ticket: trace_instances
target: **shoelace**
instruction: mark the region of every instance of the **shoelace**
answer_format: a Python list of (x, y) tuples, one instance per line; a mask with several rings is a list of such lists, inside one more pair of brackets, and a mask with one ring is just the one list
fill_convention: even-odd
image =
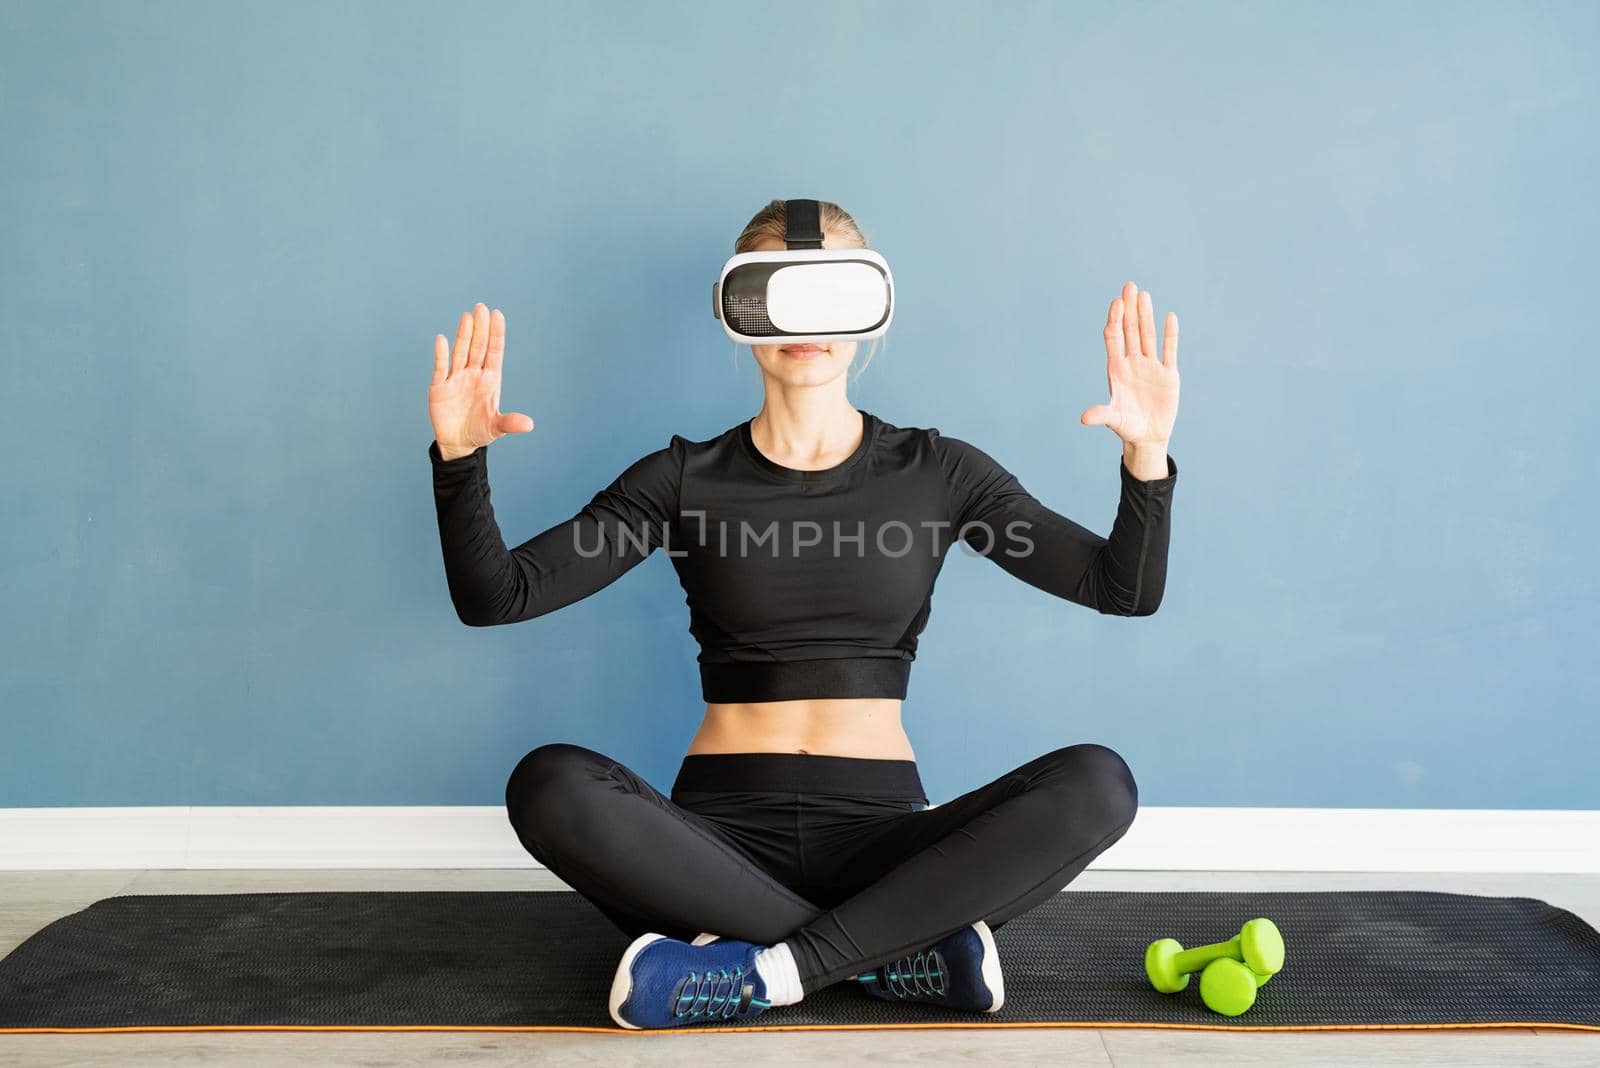
[(947, 975), (942, 958), (935, 950), (925, 950), (896, 960), (880, 970), (883, 986), (897, 997), (910, 998), (929, 996), (942, 996), (948, 992)]
[(673, 1014), (678, 1019), (702, 1018), (709, 1019), (728, 1019), (753, 1005), (763, 1008), (769, 1007), (769, 1003), (761, 999), (745, 997), (745, 970), (740, 966), (701, 973), (691, 970), (674, 997)]

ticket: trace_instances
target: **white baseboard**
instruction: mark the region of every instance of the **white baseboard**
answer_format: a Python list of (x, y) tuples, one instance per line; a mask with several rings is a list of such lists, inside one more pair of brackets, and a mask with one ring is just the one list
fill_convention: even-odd
[[(197, 806), (193, 807), (89, 807), (0, 809), (0, 870), (77, 869), (223, 869), (511, 868), (538, 867), (520, 846), (500, 806), (248, 807)], [(1093, 864), (1094, 868), (1119, 870), (1600, 873), (1600, 810), (1478, 810), (1150, 807), (1141, 809), (1132, 830)]]

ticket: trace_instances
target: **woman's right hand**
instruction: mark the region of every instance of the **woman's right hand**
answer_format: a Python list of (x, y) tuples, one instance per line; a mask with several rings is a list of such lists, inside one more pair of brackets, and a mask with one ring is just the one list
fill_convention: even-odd
[(463, 457), (507, 434), (531, 431), (535, 423), (523, 413), (501, 413), (499, 407), (506, 322), (501, 312), (480, 302), (460, 319), (452, 355), (444, 334), (436, 335), (434, 370), (428, 393), (429, 414), (442, 458), (447, 461)]

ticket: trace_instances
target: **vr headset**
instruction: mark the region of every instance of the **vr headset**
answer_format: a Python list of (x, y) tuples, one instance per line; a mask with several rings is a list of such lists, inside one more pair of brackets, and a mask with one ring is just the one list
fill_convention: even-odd
[(786, 251), (762, 251), (737, 254), (725, 263), (713, 288), (713, 311), (733, 341), (748, 344), (774, 344), (867, 340), (886, 333), (893, 312), (893, 280), (884, 257), (866, 248), (824, 250), (818, 200), (789, 198), (786, 202)]

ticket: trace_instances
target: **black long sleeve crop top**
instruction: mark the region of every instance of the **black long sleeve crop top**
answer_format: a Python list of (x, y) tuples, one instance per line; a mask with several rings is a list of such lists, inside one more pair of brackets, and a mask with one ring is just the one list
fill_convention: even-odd
[(905, 697), (911, 660), (930, 613), (932, 588), (947, 551), (958, 538), (1009, 573), (1039, 589), (1107, 614), (1130, 616), (1153, 614), (1163, 595), (1176, 464), (1168, 454), (1166, 477), (1140, 481), (1119, 461), (1121, 495), (1110, 536), (1105, 539), (1041, 504), (999, 463), (975, 446), (931, 428), (897, 427), (863, 411), (864, 433), (857, 450), (834, 468), (811, 471), (780, 466), (755, 448), (748, 420), (704, 442), (673, 435), (668, 445), (635, 461), (571, 518), (508, 550), (491, 509), (485, 447), (449, 462), (430, 444), (437, 518), (450, 597), (462, 622), (474, 626), (508, 624), (550, 613), (606, 587), (659, 548), (667, 552), (686, 594), (690, 633), (697, 639), (703, 698), (710, 703), (853, 697)]

